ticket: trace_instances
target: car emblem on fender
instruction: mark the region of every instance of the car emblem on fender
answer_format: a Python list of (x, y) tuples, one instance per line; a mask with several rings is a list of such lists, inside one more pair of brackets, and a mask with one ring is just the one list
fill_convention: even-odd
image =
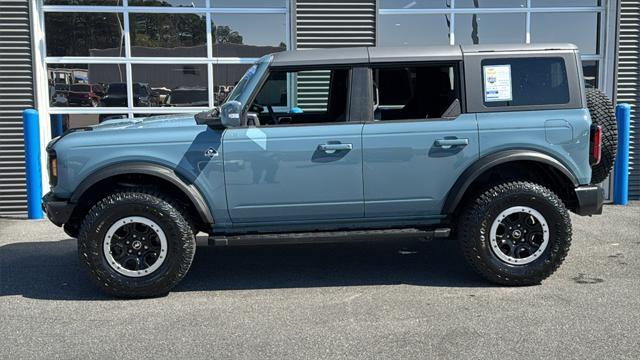
[(218, 152), (213, 148), (210, 148), (206, 150), (204, 155), (207, 157), (212, 158), (216, 157), (218, 156)]

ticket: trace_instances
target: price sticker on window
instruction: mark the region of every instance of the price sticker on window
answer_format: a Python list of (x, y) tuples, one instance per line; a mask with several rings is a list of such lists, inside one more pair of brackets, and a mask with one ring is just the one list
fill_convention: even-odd
[(487, 102), (508, 101), (512, 101), (512, 90), (511, 67), (510, 65), (489, 65), (483, 66), (484, 84), (484, 101)]

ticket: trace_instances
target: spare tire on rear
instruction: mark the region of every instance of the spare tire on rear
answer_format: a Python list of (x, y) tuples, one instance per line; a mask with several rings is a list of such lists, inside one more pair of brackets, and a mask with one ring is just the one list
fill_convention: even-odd
[(596, 184), (604, 181), (611, 172), (613, 167), (617, 148), (617, 125), (612, 101), (602, 92), (596, 89), (586, 89), (587, 106), (589, 110), (592, 123), (600, 126), (602, 130), (601, 159), (599, 163), (592, 165), (592, 176), (591, 183)]

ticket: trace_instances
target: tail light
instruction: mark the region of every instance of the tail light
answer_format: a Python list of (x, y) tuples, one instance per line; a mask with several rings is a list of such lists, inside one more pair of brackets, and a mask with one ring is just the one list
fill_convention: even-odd
[(57, 157), (55, 151), (51, 150), (49, 150), (48, 155), (48, 164), (49, 182), (51, 186), (55, 186), (57, 184), (58, 174), (58, 168)]
[(602, 128), (597, 125), (592, 125), (590, 135), (590, 164), (594, 165), (599, 163), (601, 159), (602, 131)]

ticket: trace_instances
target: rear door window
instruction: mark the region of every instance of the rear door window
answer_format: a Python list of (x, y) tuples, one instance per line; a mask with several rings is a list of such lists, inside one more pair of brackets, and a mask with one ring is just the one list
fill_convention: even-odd
[(430, 119), (453, 118), (460, 114), (460, 99), (457, 75), (457, 68), (455, 64), (421, 64), (414, 66), (389, 66), (373, 67), (374, 99), (374, 120), (378, 121), (391, 120), (425, 120)]
[(567, 77), (567, 72), (563, 58), (559, 57), (543, 57), (539, 58), (516, 58), (486, 59), (482, 60), (481, 65), (483, 88), (483, 104), (488, 107), (499, 107), (567, 104), (570, 100), (570, 94)]

